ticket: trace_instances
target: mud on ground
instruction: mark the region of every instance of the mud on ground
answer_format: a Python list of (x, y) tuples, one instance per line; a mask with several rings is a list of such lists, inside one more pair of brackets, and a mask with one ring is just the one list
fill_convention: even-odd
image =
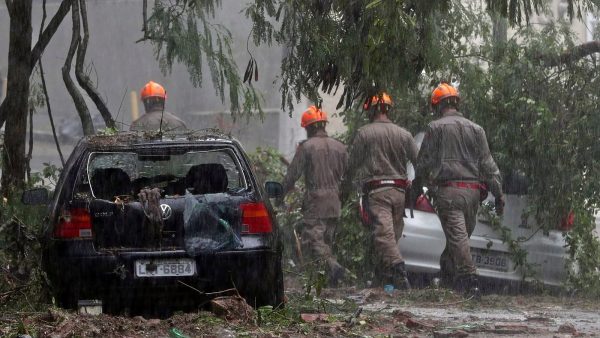
[(224, 309), (221, 302), (214, 314), (206, 309), (188, 313), (177, 313), (166, 319), (102, 315), (95, 316), (83, 315), (49, 306), (44, 312), (0, 312), (0, 336), (17, 337), (22, 333), (34, 337), (315, 337), (542, 337), (561, 337), (600, 336), (600, 304), (592, 300), (538, 295), (526, 296), (484, 295), (480, 301), (465, 299), (447, 289), (424, 289), (407, 292), (395, 291), (389, 294), (379, 289), (366, 289), (348, 288), (323, 290), (318, 298), (307, 294), (300, 288), (287, 290), (287, 302), (285, 308), (275, 309), (265, 307), (249, 312), (247, 307)]

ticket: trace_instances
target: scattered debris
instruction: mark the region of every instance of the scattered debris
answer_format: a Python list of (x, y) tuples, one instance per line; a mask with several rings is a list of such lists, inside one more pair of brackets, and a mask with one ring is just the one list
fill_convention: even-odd
[(363, 310), (363, 308), (362, 307), (358, 307), (358, 308), (353, 315), (352, 315), (346, 319), (346, 324), (350, 327), (355, 326), (358, 321), (358, 319)]
[(161, 320), (159, 319), (150, 319), (146, 322), (149, 327), (156, 327), (160, 325), (161, 324)]
[(169, 337), (172, 338), (190, 338), (178, 329), (176, 328), (175, 328), (171, 328), (169, 331)]
[(308, 323), (316, 321), (327, 321), (329, 317), (329, 315), (328, 314), (320, 313), (302, 313), (301, 315), (300, 313), (300, 317), (304, 322)]
[(529, 329), (529, 327), (525, 325), (511, 324), (496, 324), (494, 327), (493, 333), (500, 334), (524, 334), (528, 333)]
[(462, 330), (456, 330), (444, 329), (446, 330), (434, 331), (433, 333), (433, 337), (436, 338), (452, 338), (456, 337), (460, 338), (464, 337), (468, 337), (469, 335), (468, 333)]
[[(578, 308), (550, 308), (562, 300), (553, 298), (536, 299), (535, 308), (526, 303), (514, 305), (519, 301), (506, 295), (500, 308), (484, 297), (484, 302), (465, 308), (458, 306), (438, 308), (432, 302), (422, 303), (419, 289), (411, 291), (410, 298), (379, 296), (384, 291), (371, 290), (367, 292), (355, 289), (325, 291), (331, 299), (345, 298), (346, 302), (305, 300), (302, 292), (288, 289), (289, 302), (283, 307), (263, 307), (255, 311), (238, 295), (217, 298), (209, 305), (214, 312), (194, 311), (187, 313), (177, 313), (166, 319), (160, 319), (137, 316), (82, 315), (75, 311), (69, 311), (50, 306), (43, 312), (0, 312), (0, 337), (17, 337), (25, 335), (62, 338), (71, 337), (155, 337), (184, 338), (204, 336), (225, 337), (245, 336), (256, 337), (348, 337), (353, 336), (370, 337), (387, 336), (410, 337), (420, 336), (437, 337), (504, 337), (513, 336), (550, 337), (554, 336), (562, 338), (593, 335), (598, 332), (598, 305), (589, 303), (591, 307), (583, 309), (577, 302)], [(361, 294), (375, 294), (376, 301), (358, 306), (351, 302), (348, 295), (357, 296)], [(577, 318), (577, 322), (570, 322), (570, 318)], [(544, 312), (536, 313), (542, 307)]]
[(552, 322), (552, 319), (544, 316), (538, 315), (540, 316), (531, 316), (526, 318), (526, 321), (537, 322)]
[(405, 322), (406, 327), (410, 328), (411, 329), (434, 329), (434, 326), (421, 321), (416, 320), (412, 318), (408, 318)]
[(567, 322), (561, 325), (560, 325), (557, 331), (559, 333), (570, 334), (575, 335), (577, 334), (577, 330), (573, 324), (569, 322)]
[(212, 312), (219, 317), (223, 317), (228, 320), (234, 320), (238, 321), (247, 322), (251, 321), (254, 317), (254, 310), (245, 300), (245, 299), (239, 296), (225, 296), (214, 298), (210, 303)]
[(406, 320), (413, 317), (413, 314), (407, 311), (397, 309), (393, 311), (392, 310), (392, 315), (396, 321), (403, 322), (403, 323), (407, 321)]

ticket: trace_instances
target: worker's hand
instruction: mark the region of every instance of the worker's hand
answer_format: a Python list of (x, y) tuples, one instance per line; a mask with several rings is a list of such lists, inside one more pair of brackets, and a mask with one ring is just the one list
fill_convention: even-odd
[(503, 215), (505, 203), (504, 196), (500, 196), (495, 198), (495, 211), (498, 216), (499, 216)]

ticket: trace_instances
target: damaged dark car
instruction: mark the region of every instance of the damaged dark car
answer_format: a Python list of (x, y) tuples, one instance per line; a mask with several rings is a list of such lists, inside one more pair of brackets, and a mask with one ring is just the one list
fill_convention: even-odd
[(281, 262), (282, 246), (269, 197), (278, 197), (282, 186), (268, 181), (264, 189), (253, 174), (248, 158), (237, 141), (220, 134), (188, 135), (184, 137), (162, 137), (158, 140), (137, 134), (126, 133), (113, 136), (96, 136), (85, 138), (77, 145), (63, 171), (50, 204), (50, 216), (45, 232), (46, 238), (43, 262), (57, 301), (63, 307), (76, 307), (78, 300), (101, 300), (106, 309), (132, 308), (136, 305), (149, 306), (184, 304), (199, 306), (225, 290), (233, 290), (253, 306), (278, 305), (283, 302), (283, 280)]

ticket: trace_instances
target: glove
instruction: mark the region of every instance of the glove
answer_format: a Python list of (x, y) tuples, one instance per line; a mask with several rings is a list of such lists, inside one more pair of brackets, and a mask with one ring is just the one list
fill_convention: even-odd
[(500, 216), (503, 214), (504, 210), (505, 203), (504, 196), (500, 196), (495, 198), (495, 211), (498, 216)]

